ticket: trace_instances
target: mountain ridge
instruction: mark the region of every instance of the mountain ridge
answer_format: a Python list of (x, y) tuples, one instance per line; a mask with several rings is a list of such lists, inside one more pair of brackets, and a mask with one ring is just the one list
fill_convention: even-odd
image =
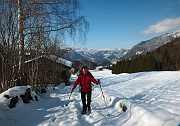
[(175, 31), (171, 33), (167, 33), (153, 38), (149, 40), (143, 41), (142, 41), (131, 48), (127, 53), (127, 54), (120, 58), (121, 59), (128, 59), (132, 57), (133, 56), (140, 54), (147, 54), (145, 53), (150, 52), (156, 49), (161, 46), (162, 46), (171, 41), (179, 37), (180, 37), (180, 30), (176, 30), (178, 31)]
[[(68, 53), (65, 54), (65, 56), (67, 59), (80, 60), (91, 60), (95, 62), (99, 65), (109, 65), (113, 62), (118, 60), (121, 57), (125, 55), (125, 52), (126, 54), (128, 50), (126, 49), (121, 48), (113, 49), (96, 49), (80, 48), (75, 48), (73, 49), (69, 49)], [(102, 64), (103, 61), (106, 61), (106, 64)]]
[[(133, 56), (140, 54), (145, 54), (148, 52), (150, 52), (167, 43), (173, 40), (178, 37), (180, 37), (180, 30), (178, 30), (171, 33), (166, 33), (148, 40), (139, 42), (139, 43), (135, 45), (130, 49), (119, 48), (111, 49), (100, 49), (82, 48), (68, 48), (68, 50), (66, 54), (65, 55), (66, 58), (72, 60), (91, 60), (99, 65), (110, 65), (118, 60), (124, 59), (128, 59), (132, 57)], [(103, 62), (107, 62), (104, 64), (103, 63)]]

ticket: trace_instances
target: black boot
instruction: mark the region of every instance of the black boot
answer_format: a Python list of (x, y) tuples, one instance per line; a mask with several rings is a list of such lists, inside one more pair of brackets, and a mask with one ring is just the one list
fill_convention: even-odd
[(82, 114), (86, 114), (86, 111), (83, 110), (81, 113)]
[(86, 113), (87, 108), (85, 104), (83, 107), (82, 113), (81, 111), (82, 114), (86, 114)]
[(90, 102), (87, 103), (87, 108), (90, 113), (91, 109)]
[(91, 107), (88, 107), (88, 111), (91, 112)]

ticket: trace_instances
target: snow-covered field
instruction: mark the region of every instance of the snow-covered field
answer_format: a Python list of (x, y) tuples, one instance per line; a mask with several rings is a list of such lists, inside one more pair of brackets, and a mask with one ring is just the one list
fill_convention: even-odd
[[(101, 90), (99, 85), (93, 86), (92, 99), (92, 112), (85, 115), (81, 115), (81, 102), (80, 95), (78, 87), (74, 90), (69, 101), (69, 97), (72, 85), (66, 87), (62, 84), (54, 90), (50, 88), (46, 94), (42, 94), (39, 98), (39, 101), (34, 101), (29, 104), (25, 104), (20, 101), (17, 104), (16, 108), (9, 109), (7, 100), (4, 99), (2, 94), (0, 94), (0, 126), (180, 126), (180, 72), (178, 71), (145, 72), (133, 73), (132, 74), (124, 73), (117, 75), (112, 75), (110, 70), (98, 71), (100, 72), (90, 71), (96, 79), (100, 79), (102, 87), (103, 92), (105, 96), (105, 102), (103, 98)], [(120, 107), (120, 103), (126, 104), (128, 110), (124, 113)], [(78, 76), (73, 75), (71, 79), (72, 84)]]

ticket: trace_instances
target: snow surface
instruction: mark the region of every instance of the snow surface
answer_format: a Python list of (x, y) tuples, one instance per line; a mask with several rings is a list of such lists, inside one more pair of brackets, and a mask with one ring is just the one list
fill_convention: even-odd
[[(73, 85), (67, 86), (63, 84), (53, 90), (53, 88), (49, 88), (46, 94), (39, 95), (39, 101), (33, 101), (28, 104), (24, 104), (22, 101), (18, 101), (17, 106), (11, 109), (8, 108), (9, 100), (3, 97), (5, 93), (6, 94), (17, 95), (20, 93), (15, 93), (15, 90), (25, 90), (28, 88), (22, 87), (16, 87), (0, 94), (0, 126), (180, 126), (180, 72), (178, 71), (145, 72), (133, 73), (132, 74), (124, 73), (117, 75), (113, 75), (110, 70), (104, 70), (99, 72), (91, 71), (96, 79), (100, 79), (104, 96), (106, 97), (103, 99), (100, 87), (99, 85), (94, 85), (92, 95), (92, 112), (81, 116), (81, 105), (82, 107), (78, 86), (74, 91), (69, 99), (70, 92)], [(126, 104), (128, 110), (124, 113), (120, 107), (120, 103)], [(71, 78), (71, 83), (73, 83), (77, 77), (75, 74)]]

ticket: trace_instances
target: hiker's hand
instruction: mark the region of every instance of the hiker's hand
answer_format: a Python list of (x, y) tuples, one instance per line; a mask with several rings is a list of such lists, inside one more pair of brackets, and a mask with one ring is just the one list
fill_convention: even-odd
[(72, 90), (70, 91), (72, 91), (76, 88), (72, 88)]
[(100, 84), (101, 83), (99, 79), (98, 78), (97, 84)]

